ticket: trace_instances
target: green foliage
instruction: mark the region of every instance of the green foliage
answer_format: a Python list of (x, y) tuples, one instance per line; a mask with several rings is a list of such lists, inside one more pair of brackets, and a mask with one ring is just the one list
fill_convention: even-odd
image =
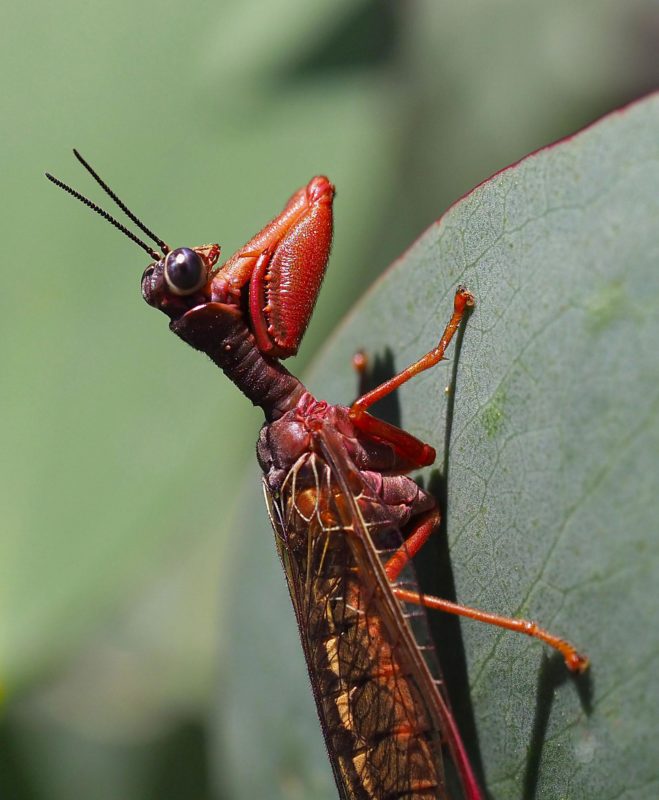
[[(216, 673), (245, 672), (228, 634), (217, 622), (237, 608), (233, 587), (259, 585), (258, 558), (275, 560), (272, 546), (253, 530), (231, 524), (245, 470), (251, 461), (259, 417), (207, 362), (169, 334), (164, 317), (145, 307), (137, 284), (146, 260), (140, 250), (46, 182), (41, 173), (49, 170), (113, 209), (69, 154), (76, 145), (134, 210), (173, 246), (218, 240), (228, 255), (276, 212), (291, 192), (315, 173), (327, 173), (338, 186), (335, 243), (329, 270), (296, 373), (369, 284), (448, 204), (493, 171), (537, 147), (577, 129), (657, 82), (652, 0), (558, 0), (548, 3), (435, 0), (383, 4), (374, 0), (292, 0), (221, 2), (37, 0), (7, 5), (0, 30), (3, 100), (1, 161), (5, 201), (0, 226), (3, 255), (0, 419), (2, 424), (0, 575), (3, 615), (0, 681), (6, 699), (0, 753), (0, 795), (22, 800), (192, 798), (210, 791), (206, 715)], [(641, 312), (621, 281), (604, 284), (584, 298), (590, 319), (589, 334)], [(514, 391), (484, 396), (479, 418), (487, 445), (505, 437), (516, 412)], [(430, 340), (447, 314), (448, 295), (438, 297), (431, 316), (390, 350), (397, 365)], [(293, 621), (269, 599), (252, 608), (299, 660), (294, 628), (288, 641), (278, 626)], [(412, 276), (395, 314), (411, 314), (427, 289)], [(404, 422), (422, 435), (426, 431), (412, 392), (401, 398)], [(292, 749), (283, 761), (289, 796), (307, 756)], [(342, 361), (336, 368), (336, 400), (353, 395), (352, 377)], [(316, 784), (327, 780), (327, 768), (312, 718), (301, 728), (319, 748)], [(280, 696), (279, 678), (267, 682), (275, 652), (261, 667), (261, 691)], [(474, 287), (482, 296), (506, 298), (511, 288), (494, 282)], [(236, 546), (249, 545), (254, 573), (233, 562)], [(249, 746), (249, 721), (242, 717), (228, 738)], [(298, 745), (293, 718), (285, 734)], [(379, 353), (385, 341), (363, 341)], [(270, 735), (285, 741), (278, 723)], [(272, 573), (282, 599), (281, 575)]]
[[(452, 575), (458, 600), (487, 610), (533, 618), (581, 646), (592, 659), (591, 673), (578, 680), (568, 677), (561, 661), (533, 640), (467, 621), (438, 642), (448, 666), (458, 717), (491, 798), (652, 798), (659, 780), (654, 741), (657, 708), (659, 548), (657, 542), (659, 455), (659, 225), (659, 96), (654, 96), (494, 176), (456, 204), (414, 244), (358, 305), (315, 363), (307, 384), (319, 396), (337, 402), (355, 396), (350, 360), (357, 347), (376, 357), (389, 352), (400, 369), (433, 345), (450, 313), (455, 285), (466, 284), (478, 299), (456, 357), (399, 390), (401, 425), (437, 446), (446, 496), (445, 511)], [(273, 552), (265, 555), (263, 542), (270, 534), (259, 507), (256, 475), (235, 524), (242, 556), (231, 590), (233, 646), (218, 699), (231, 798), (335, 796), (285, 592)], [(454, 662), (463, 653), (468, 675), (468, 694)], [(445, 563), (425, 563), (423, 572), (446, 573)]]

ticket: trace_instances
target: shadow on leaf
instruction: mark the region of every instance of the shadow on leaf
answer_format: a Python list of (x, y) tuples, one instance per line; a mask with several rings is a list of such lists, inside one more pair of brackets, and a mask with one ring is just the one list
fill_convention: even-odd
[(538, 677), (535, 715), (529, 748), (523, 787), (523, 800), (532, 800), (536, 799), (541, 760), (556, 689), (569, 680), (573, 681), (584, 712), (589, 716), (592, 710), (592, 673), (590, 669), (582, 675), (573, 675), (567, 669), (562, 657), (557, 653), (548, 654), (544, 651)]

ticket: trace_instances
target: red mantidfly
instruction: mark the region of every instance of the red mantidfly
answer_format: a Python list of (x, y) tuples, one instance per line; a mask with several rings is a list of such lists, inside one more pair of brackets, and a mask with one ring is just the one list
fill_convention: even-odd
[(402, 430), (367, 413), (370, 406), (442, 359), (474, 297), (462, 286), (456, 290), (452, 315), (437, 346), (416, 362), (345, 408), (317, 400), (279, 361), (296, 353), (308, 324), (325, 271), (331, 243), (334, 188), (326, 177), (316, 177), (292, 196), (280, 214), (219, 268), (220, 247), (215, 244), (172, 250), (137, 219), (75, 150), (78, 160), (127, 215), (160, 249), (159, 253), (91, 201), (49, 174), (48, 179), (93, 209), (144, 249), (153, 260), (141, 276), (144, 300), (169, 316), (171, 329), (193, 347), (206, 353), (266, 416), (257, 444), (267, 505), (295, 613), (324, 737), (340, 797), (344, 800), (481, 799), (481, 795), (446, 696), (427, 629), (424, 607), (465, 616), (537, 637), (561, 653), (569, 670), (582, 673), (589, 663), (571, 644), (527, 621), (490, 614), (420, 593), (410, 561), (437, 527), (441, 516), (434, 498), (406, 475), (413, 469), (433, 464), (435, 449)]

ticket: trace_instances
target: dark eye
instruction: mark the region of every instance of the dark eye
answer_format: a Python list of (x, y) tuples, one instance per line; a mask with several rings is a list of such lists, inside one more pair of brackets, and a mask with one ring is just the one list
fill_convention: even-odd
[(191, 249), (187, 248), (179, 248), (170, 252), (166, 258), (164, 272), (166, 282), (171, 291), (178, 295), (184, 295), (191, 294), (203, 286), (207, 279), (205, 266), (201, 256)]

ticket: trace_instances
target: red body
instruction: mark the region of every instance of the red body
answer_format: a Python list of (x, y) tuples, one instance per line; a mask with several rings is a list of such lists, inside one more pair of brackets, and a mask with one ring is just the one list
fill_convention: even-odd
[(326, 177), (315, 178), (291, 197), (284, 212), (270, 223), (227, 261), (214, 278), (211, 297), (224, 300), (228, 293), (239, 291), (248, 283), (250, 325), (257, 346), (262, 353), (279, 358), (285, 358), (295, 354), (309, 322), (326, 269), (332, 238), (332, 204), (334, 189)]
[(473, 298), (466, 289), (457, 288), (451, 317), (437, 346), (409, 367), (345, 408), (316, 400), (278, 361), (296, 352), (308, 324), (325, 271), (331, 242), (333, 187), (325, 177), (316, 177), (291, 197), (283, 212), (218, 269), (219, 245), (171, 249), (136, 218), (76, 151), (78, 160), (142, 231), (159, 245), (163, 256), (91, 201), (51, 175), (50, 180), (103, 216), (154, 258), (142, 277), (143, 298), (169, 316), (171, 329), (193, 347), (206, 353), (265, 415), (257, 449), (270, 516), (293, 603), (318, 712), (341, 800), (480, 800), (481, 795), (449, 707), (426, 624), (424, 607), (466, 616), (536, 637), (561, 652), (570, 671), (585, 671), (589, 661), (570, 644), (533, 623), (480, 611), (419, 593), (411, 562), (441, 520), (435, 500), (404, 473), (434, 461), (435, 449), (405, 432), (368, 414), (368, 407), (442, 358)]
[[(435, 501), (402, 473), (434, 460), (434, 450), (406, 433), (362, 413), (356, 422), (348, 409), (316, 401), (278, 360), (296, 352), (312, 311), (326, 265), (331, 241), (333, 186), (321, 176), (294, 194), (283, 212), (217, 270), (213, 266), (218, 251), (210, 247), (194, 249), (204, 261), (208, 279), (195, 293), (173, 297), (165, 279), (166, 258), (146, 270), (142, 285), (145, 299), (171, 316), (171, 329), (195, 348), (207, 353), (255, 404), (262, 406), (266, 419), (257, 448), (278, 548), (288, 581), (323, 731), (341, 798), (368, 800), (384, 797), (447, 798), (460, 796), (473, 800), (480, 797), (445, 696), (421, 606), (397, 601), (386, 565), (405, 547), (404, 540), (429, 513), (436, 525)], [(394, 583), (400, 589), (419, 592), (407, 556)], [(444, 763), (446, 754), (454, 765), (447, 779)], [(345, 611), (346, 597), (351, 599), (352, 618)]]

